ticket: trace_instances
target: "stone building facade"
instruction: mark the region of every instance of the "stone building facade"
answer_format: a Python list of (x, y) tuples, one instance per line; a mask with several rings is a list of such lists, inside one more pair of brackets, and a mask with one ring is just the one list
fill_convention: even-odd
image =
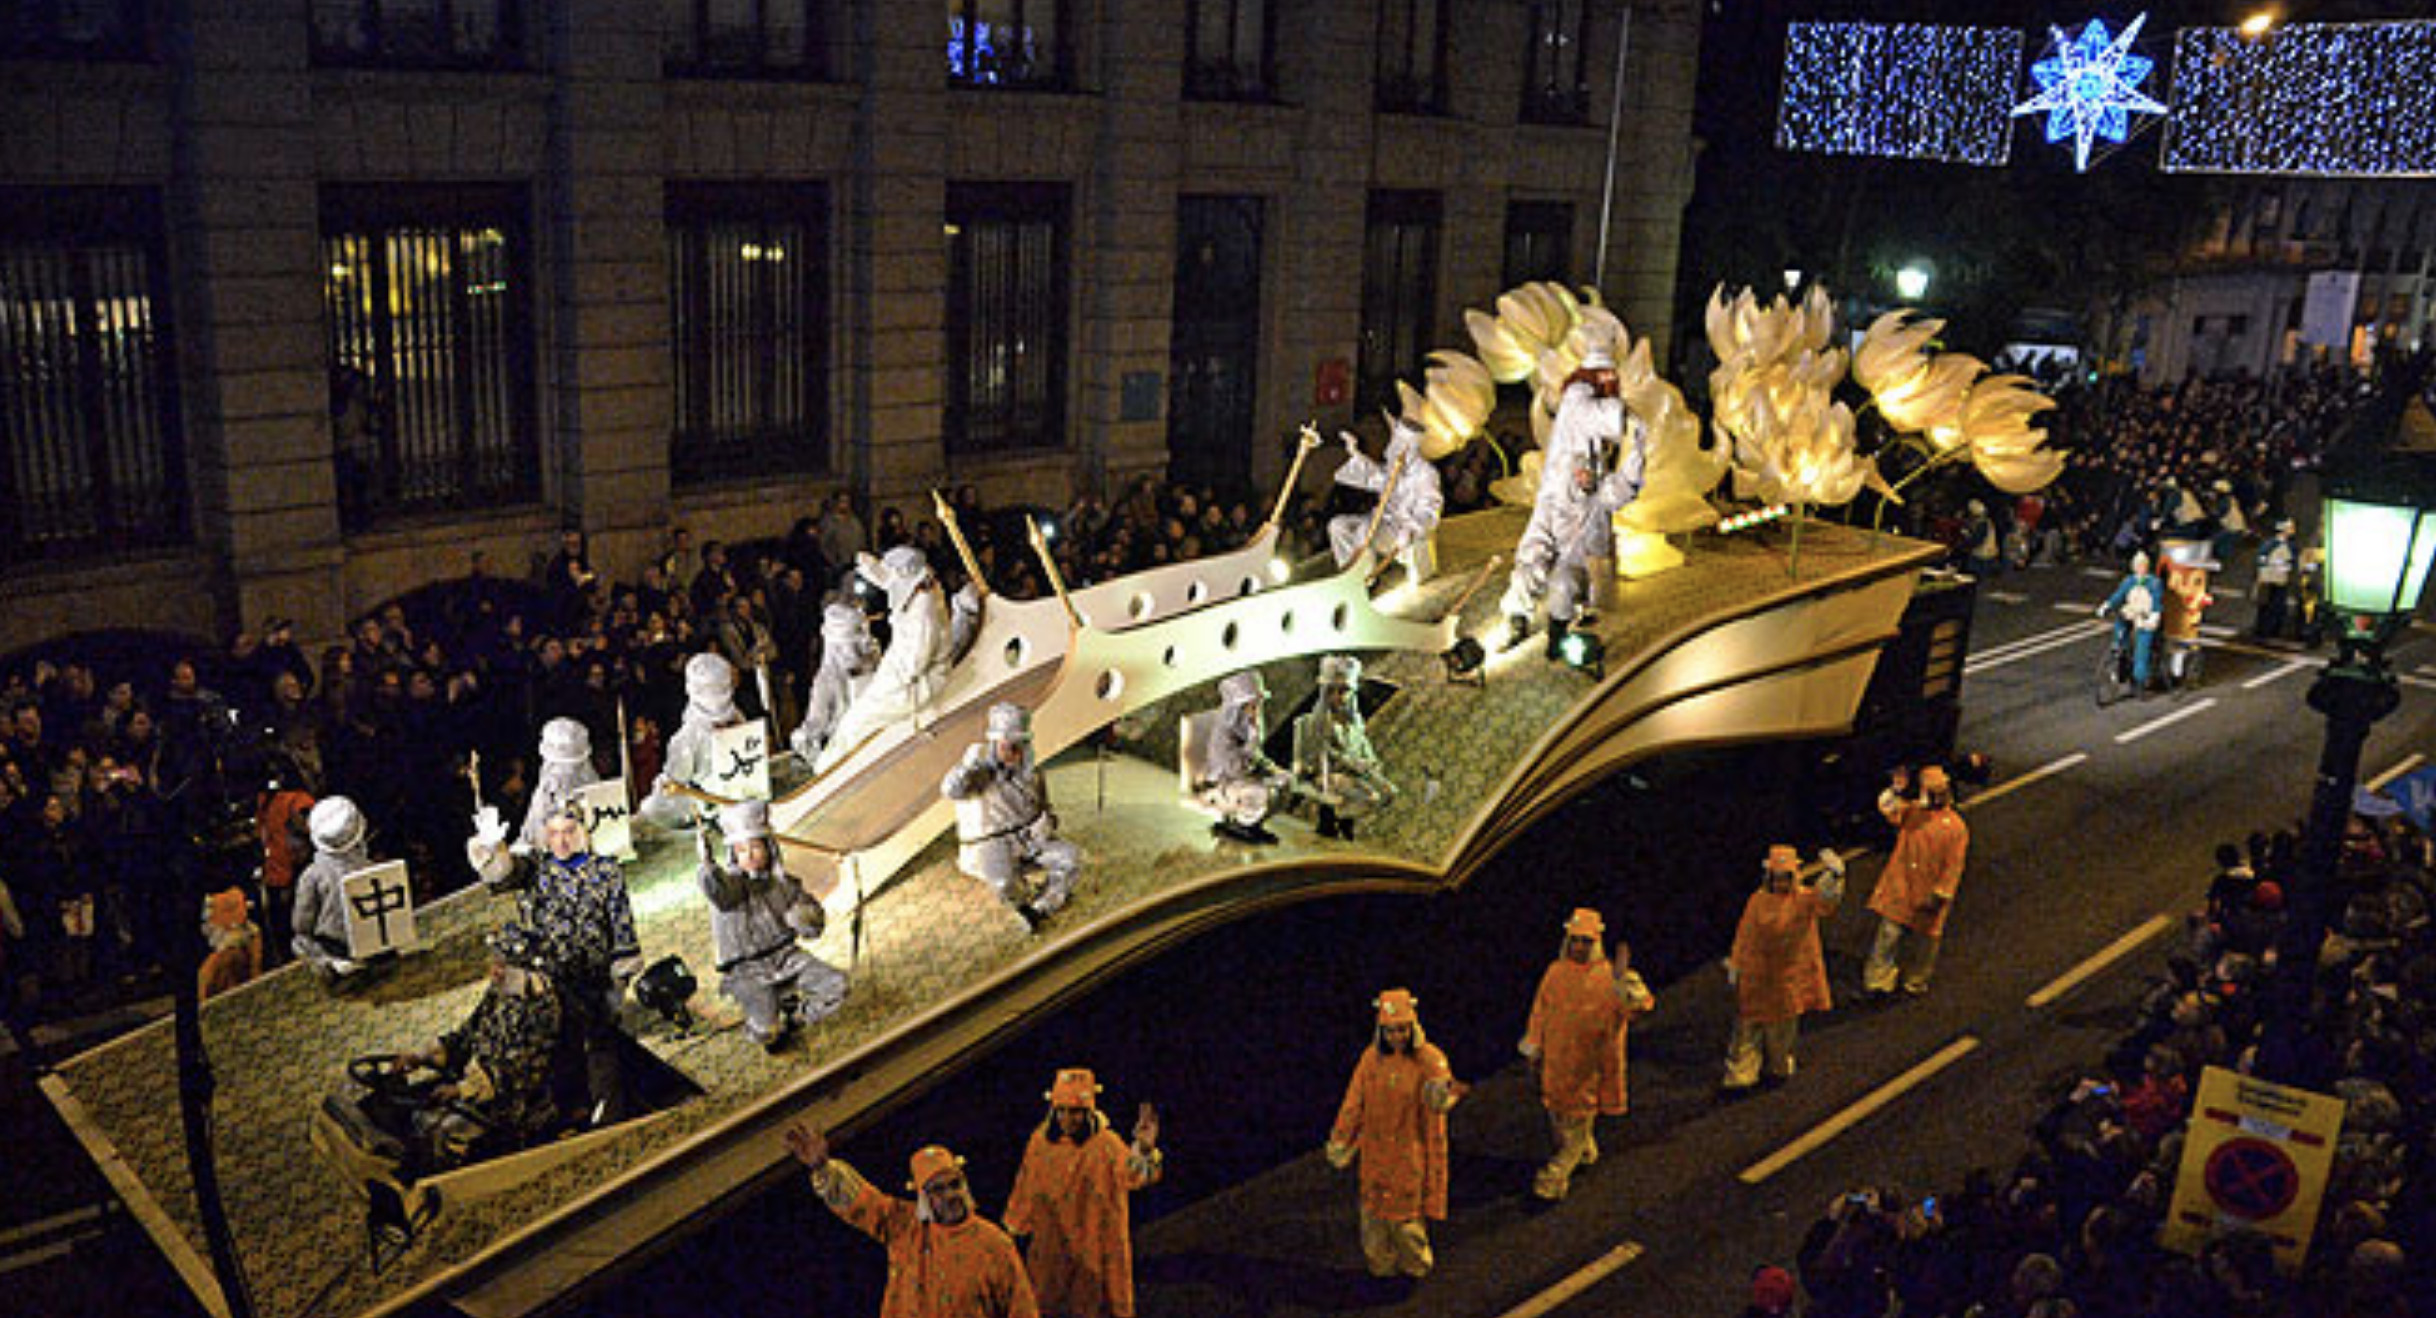
[(498, 574), (520, 574), (563, 525), (589, 532), (596, 566), (628, 577), (677, 524), (730, 540), (777, 533), (836, 488), (918, 515), (932, 486), (974, 483), (987, 501), (1056, 504), (1149, 471), (1273, 486), (1301, 421), (1342, 424), (1430, 346), (1464, 346), (1461, 316), (1517, 274), (1591, 278), (1620, 43), (1626, 51), (1605, 291), (1633, 328), (1665, 345), (1690, 160), (1698, 8), (1609, 0), (764, 0), (141, 0), (20, 7), (0, 51), (0, 653), (89, 627), (154, 627), (213, 637), (284, 615), (312, 638), (415, 586), (462, 574), (476, 549)]

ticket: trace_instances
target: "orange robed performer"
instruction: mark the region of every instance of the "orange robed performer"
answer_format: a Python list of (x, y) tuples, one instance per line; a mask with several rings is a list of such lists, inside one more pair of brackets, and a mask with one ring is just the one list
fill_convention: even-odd
[(1793, 1076), (1800, 1015), (1830, 1009), (1832, 1005), (1817, 926), (1836, 911), (1843, 892), (1844, 865), (1832, 849), (1820, 852), (1823, 876), (1815, 888), (1799, 883), (1800, 860), (1795, 847), (1771, 845), (1764, 866), (1762, 887), (1747, 899), (1726, 968), (1737, 993), (1737, 1018), (1728, 1051), (1722, 1088), (1730, 1092), (1750, 1090), (1764, 1075), (1779, 1082)]
[(1447, 1189), (1446, 1114), (1468, 1089), (1454, 1078), (1444, 1052), (1426, 1042), (1417, 1019), (1416, 1000), (1407, 989), (1389, 989), (1374, 1000), (1377, 1012), (1374, 1042), (1362, 1051), (1325, 1151), (1331, 1165), (1341, 1169), (1359, 1159), (1361, 1241), (1371, 1275), (1425, 1277), (1434, 1264), (1425, 1220), (1445, 1218)]
[(1878, 802), (1881, 813), (1899, 834), (1868, 905), (1883, 918), (1863, 971), (1864, 988), (1872, 994), (1892, 993), (1899, 984), (1904, 993), (1916, 996), (1926, 992), (1950, 907), (1961, 879), (1968, 843), (1968, 828), (1953, 807), (1950, 779), (1942, 768), (1928, 765), (1919, 772), (1919, 798), (1906, 799), (1907, 775), (1898, 768)]
[(1627, 1110), (1626, 1039), (1629, 1023), (1655, 1007), (1654, 997), (1630, 964), (1630, 947), (1619, 940), (1612, 965), (1602, 945), (1604, 926), (1598, 911), (1577, 908), (1564, 926), (1565, 937), (1559, 956), (1543, 973), (1519, 1051), (1532, 1062), (1557, 1141), (1556, 1153), (1535, 1177), (1534, 1194), (1551, 1201), (1565, 1198), (1574, 1169), (1596, 1162), (1595, 1117), (1621, 1115)]
[(889, 1257), (889, 1278), (880, 1318), (1039, 1318), (1034, 1293), (1010, 1236), (977, 1214), (959, 1159), (940, 1146), (926, 1146), (911, 1156), (912, 1186), (919, 1199), (907, 1202), (882, 1193), (844, 1162), (830, 1158), (826, 1136), (817, 1125), (804, 1122), (785, 1132), (790, 1152), (810, 1170), (814, 1191), (838, 1217), (882, 1243)]
[(1046, 1098), (1053, 1106), (1046, 1122), (1032, 1134), (1006, 1209), (1005, 1224), (1011, 1234), (1030, 1237), (1026, 1262), (1043, 1314), (1053, 1318), (1131, 1318), (1135, 1315), (1128, 1195), (1155, 1182), (1162, 1172), (1157, 1115), (1148, 1103), (1141, 1105), (1130, 1146), (1113, 1132), (1097, 1105), (1098, 1086), (1091, 1070), (1060, 1069)]

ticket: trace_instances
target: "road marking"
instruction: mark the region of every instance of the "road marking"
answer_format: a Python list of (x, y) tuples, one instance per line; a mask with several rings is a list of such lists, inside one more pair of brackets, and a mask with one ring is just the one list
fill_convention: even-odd
[(2236, 599), (2245, 598), (2245, 592), (2239, 588), (2223, 587), (2214, 587), (2211, 592), (2216, 597)]
[(2101, 567), (2085, 567), (2079, 570), (2082, 576), (2102, 580), (2113, 580), (2124, 574), (2115, 570)]
[(2243, 690), (2254, 690), (2293, 674), (2316, 666), (2309, 660), (2291, 660), (2280, 667), (2248, 680), (2241, 685)]
[(2366, 785), (2370, 791), (2381, 791), (2387, 784), (2409, 772), (2425, 761), (2426, 757), (2423, 753), (2414, 752), (2369, 781)]
[(2436, 675), (2436, 665), (2424, 664), (2419, 664), (2414, 667), (2413, 672), (2423, 675)]
[(2075, 644), (2108, 631), (2112, 625), (2104, 621), (2093, 620), (2067, 625), (2056, 633), (2048, 633), (2037, 639), (2038, 643), (1999, 652), (1992, 657), (1976, 656), (1966, 662), (1964, 669), (1966, 675), (1987, 671)]
[(2007, 604), (2020, 604), (2028, 602), (2029, 597), (2021, 592), (1990, 590), (1985, 593), (1986, 597), (1997, 602)]
[(2097, 606), (2086, 603), (2067, 601), (2060, 601), (2051, 604), (2051, 608), (2057, 611), (2072, 613), (2086, 616), (2091, 614)]
[(2239, 629), (2232, 626), (2219, 624), (2202, 624), (2196, 629), (2200, 635), (2218, 639), (2232, 638), (2239, 635)]
[(1849, 1107), (1765, 1159), (1745, 1169), (1738, 1179), (1747, 1184), (1757, 1185), (1843, 1133), (1974, 1050), (1980, 1042), (1974, 1036), (1964, 1035), (1923, 1061), (1874, 1090)]
[(1971, 654), (1966, 662), (1983, 661), (2037, 646), (2073, 632), (2082, 624), (2064, 624), (2056, 627), (1998, 644), (1990, 645)]
[(2215, 698), (2210, 697), (2118, 734), (2112, 739), (2118, 744), (2126, 744), (2203, 712), (2217, 704)]
[(1501, 1318), (1538, 1318), (1553, 1311), (1636, 1259), (1644, 1252), (1640, 1243), (1627, 1240), (1551, 1287), (1505, 1313)]
[(2008, 780), (1959, 804), (1957, 810), (1987, 803), (2045, 778), (2066, 771), (2090, 758), (2083, 752), (2075, 752), (2024, 774)]
[(2095, 954), (2031, 994), (2026, 1001), (2028, 1009), (2037, 1010), (2062, 996), (2169, 929), (2175, 921), (2172, 915), (2160, 913), (2118, 938)]
[(25, 1268), (41, 1265), (54, 1259), (71, 1255), (75, 1248), (75, 1242), (59, 1242), (28, 1252), (0, 1258), (0, 1277)]

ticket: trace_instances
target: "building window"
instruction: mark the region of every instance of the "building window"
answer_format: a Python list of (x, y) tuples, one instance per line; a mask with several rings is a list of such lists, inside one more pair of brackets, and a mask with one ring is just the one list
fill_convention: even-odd
[(1271, 0), (1187, 0), (1185, 93), (1192, 98), (1224, 100), (1268, 100), (1274, 96), (1271, 36)]
[(671, 442), (672, 480), (692, 482), (770, 470), (817, 471), (826, 468), (828, 455), (827, 193), (820, 184), (790, 188), (707, 185), (671, 186), (668, 199), (674, 413)]
[(946, 447), (952, 454), (1063, 446), (1067, 361), (1069, 187), (1061, 184), (950, 184), (946, 227), (949, 255)]
[(825, 32), (819, 14), (818, 0), (663, 0), (665, 19), (664, 68), (673, 76), (790, 78), (823, 76), (827, 73)]
[(174, 344), (169, 329), (157, 197), (136, 189), (0, 189), (0, 560), (69, 556), (121, 547), (181, 542), (188, 536), (185, 462), (175, 395)]
[(522, 64), (520, 0), (311, 0), (312, 52), (316, 63), (425, 68), (508, 68)]
[(1586, 121), (1588, 113), (1588, 87), (1584, 73), (1584, 55), (1587, 26), (1587, 0), (1534, 0), (1529, 6), (1529, 35), (1522, 119), (1527, 122), (1577, 124)]
[(1513, 201), (1507, 206), (1503, 270), (1506, 289), (1526, 282), (1548, 280), (1566, 284), (1570, 280), (1570, 258), (1574, 209), (1571, 203), (1544, 201)]
[(123, 60), (147, 57), (146, 4), (141, 0), (0, 0), (0, 58)]
[(1445, 0), (1379, 0), (1376, 82), (1377, 108), (1385, 112), (1440, 113), (1446, 109), (1445, 41)]
[(1436, 266), (1440, 232), (1440, 196), (1433, 192), (1374, 191), (1369, 197), (1362, 277), (1362, 311), (1356, 403), (1361, 410), (1394, 405), (1399, 374), (1418, 371), (1432, 346)]
[(522, 190), (505, 187), (325, 187), (322, 205), (322, 244), (331, 381), (330, 404), (342, 528), (353, 531), (397, 515), (526, 502), (537, 496), (539, 463), (532, 400), (534, 356)]
[(1061, 86), (1066, 80), (1066, 38), (1059, 0), (948, 0), (948, 70), (951, 83), (971, 86), (1048, 87)]

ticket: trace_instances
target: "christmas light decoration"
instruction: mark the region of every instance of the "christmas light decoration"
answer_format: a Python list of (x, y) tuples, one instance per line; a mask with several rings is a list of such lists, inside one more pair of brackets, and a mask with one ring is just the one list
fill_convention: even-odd
[(2110, 36), (2103, 21), (2091, 19), (2076, 37), (2067, 37), (2061, 28), (2050, 28), (2053, 43), (2048, 54), (2030, 68), (2039, 94), (2011, 109), (2014, 116), (2046, 113), (2046, 137), (2050, 143), (2074, 139), (2076, 168), (2086, 172), (2093, 143), (2101, 138), (2120, 144), (2130, 135), (2130, 113), (2167, 114), (2167, 107), (2137, 90), (2153, 68), (2154, 61), (2130, 50), (2147, 18), (2143, 13), (2118, 36)]
[(2010, 155), (2009, 91), (2018, 81), (2024, 39), (2019, 30), (1962, 26), (1828, 22), (1790, 25), (1777, 139), (1780, 149), (1929, 160), (1990, 166), (2006, 164)]
[(2237, 28), (2192, 28), (2179, 33), (2174, 54), (2174, 104), (2165, 128), (2162, 168), (2179, 172), (2266, 173), (2359, 177), (2436, 174), (2436, 22), (2294, 25), (2247, 37)]

